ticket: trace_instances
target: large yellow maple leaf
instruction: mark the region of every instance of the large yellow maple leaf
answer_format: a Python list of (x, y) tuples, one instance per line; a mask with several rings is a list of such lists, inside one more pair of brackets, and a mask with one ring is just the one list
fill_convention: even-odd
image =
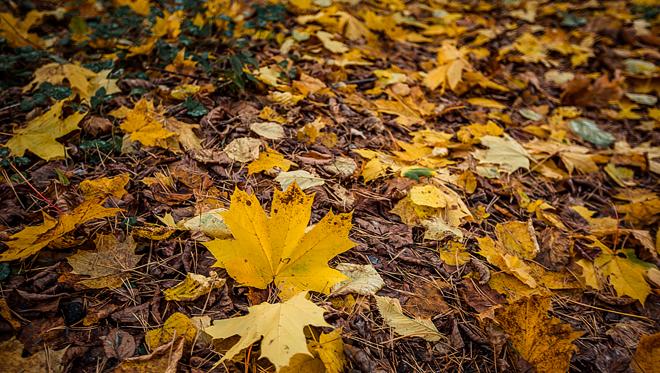
[(286, 299), (301, 291), (308, 290), (327, 293), (333, 285), (347, 278), (344, 274), (327, 266), (328, 260), (356, 245), (347, 237), (351, 227), (352, 213), (335, 215), (332, 211), (307, 231), (314, 195), (306, 195), (294, 182), (285, 192), (275, 191), (270, 216), (267, 216), (256, 197), (238, 189), (232, 196), (229, 210), (221, 214), (235, 239), (231, 240), (222, 240), (216, 239), (205, 244), (217, 260), (215, 266), (225, 268), (230, 276), (243, 285), (264, 289), (273, 281), (281, 291), (280, 296)]
[(497, 310), (495, 318), (509, 337), (510, 342), (518, 353), (540, 373), (547, 372), (566, 372), (569, 366), (571, 355), (577, 348), (572, 342), (584, 333), (573, 330), (570, 325), (556, 318), (547, 315), (551, 307), (551, 301), (549, 297), (533, 296), (521, 300), (502, 309)]
[(55, 140), (79, 128), (78, 124), (84, 117), (86, 113), (75, 112), (64, 119), (62, 112), (64, 101), (59, 101), (54, 104), (49, 111), (36, 118), (32, 119), (25, 127), (15, 130), (14, 136), (5, 144), (10, 150), (12, 155), (19, 156), (23, 156), (26, 150), (30, 150), (34, 154), (47, 161), (65, 157), (65, 146)]
[(240, 340), (228, 350), (218, 364), (231, 358), (263, 337), (261, 344), (261, 356), (271, 361), (277, 370), (287, 366), (294, 355), (301, 354), (312, 356), (308, 349), (303, 328), (307, 325), (326, 327), (330, 326), (323, 318), (324, 309), (306, 299), (307, 292), (302, 292), (285, 302), (276, 304), (263, 303), (250, 307), (248, 315), (222, 320), (215, 320), (211, 326), (203, 330), (215, 339), (224, 339), (237, 335), (241, 336)]

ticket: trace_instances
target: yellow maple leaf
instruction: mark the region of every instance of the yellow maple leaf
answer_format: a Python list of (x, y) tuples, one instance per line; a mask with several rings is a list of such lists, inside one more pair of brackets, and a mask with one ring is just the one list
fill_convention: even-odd
[(516, 221), (511, 221), (504, 223), (498, 223), (495, 228), (496, 237), (501, 244), (509, 251), (514, 253), (521, 258), (530, 260), (535, 258), (540, 251), (539, 245), (537, 241), (535, 232), (531, 220), (526, 222)]
[(341, 333), (341, 329), (336, 329), (329, 333), (322, 333), (319, 337), (319, 341), (309, 341), (307, 345), (310, 352), (312, 353), (313, 357), (307, 355), (299, 354), (294, 355), (287, 366), (281, 369), (280, 373), (324, 372), (331, 373), (343, 373), (346, 362), (344, 355), (344, 348)]
[(489, 121), (485, 124), (480, 124), (476, 123), (461, 127), (457, 133), (457, 137), (462, 143), (469, 144), (478, 143), (482, 137), (487, 135), (492, 136), (500, 136), (504, 134), (504, 130), (500, 127), (493, 121)]
[(107, 208), (100, 205), (98, 201), (94, 200), (86, 200), (72, 211), (60, 215), (58, 219), (53, 218), (44, 213), (44, 221), (41, 225), (31, 226), (25, 228), (19, 232), (10, 236), (10, 241), (5, 242), (9, 249), (0, 255), (0, 262), (23, 259), (35, 254), (45, 247), (72, 231), (79, 225), (97, 219), (114, 216), (118, 212), (122, 210), (118, 208)]
[[(108, 69), (97, 74), (92, 71), (77, 64), (71, 63), (61, 64), (54, 62), (40, 67), (35, 71), (33, 80), (23, 88), (23, 92), (29, 92), (40, 84), (47, 82), (56, 85), (62, 84), (67, 79), (73, 91), (77, 93), (84, 99), (89, 101), (94, 95), (97, 89), (104, 85), (103, 79), (108, 77)], [(118, 92), (117, 88), (113, 93)], [(112, 89), (116, 88), (116, 84)]]
[(126, 109), (125, 112), (118, 112), (117, 115), (125, 115), (125, 119), (120, 126), (121, 129), (129, 134), (131, 140), (137, 141), (146, 146), (155, 146), (171, 150), (175, 152), (180, 152), (180, 144), (187, 150), (198, 150), (202, 148), (201, 142), (192, 130), (200, 126), (182, 122), (175, 119), (166, 117), (163, 113), (155, 109), (153, 103), (145, 99), (141, 99), (135, 105), (133, 109)]
[(611, 251), (602, 244), (598, 246), (604, 249), (594, 261), (594, 267), (604, 278), (608, 278), (610, 283), (614, 288), (618, 296), (622, 296), (626, 295), (638, 300), (644, 304), (647, 297), (651, 292), (651, 288), (644, 276), (650, 268), (656, 268), (653, 264), (639, 260), (632, 249), (623, 249), (616, 252)]
[(204, 244), (211, 252), (217, 260), (215, 266), (225, 268), (230, 276), (241, 284), (263, 289), (273, 281), (281, 292), (280, 297), (288, 298), (300, 291), (309, 290), (327, 293), (334, 284), (346, 279), (342, 273), (329, 267), (326, 263), (335, 256), (356, 245), (347, 237), (351, 227), (352, 214), (335, 214), (331, 211), (306, 233), (306, 228), (311, 216), (311, 208), (314, 195), (306, 195), (294, 182), (285, 192), (275, 191), (270, 216), (267, 216), (256, 197), (238, 189), (232, 196), (229, 210), (221, 213), (235, 240), (214, 240)]
[(479, 254), (486, 258), (488, 262), (496, 266), (502, 270), (514, 276), (523, 283), (532, 288), (539, 286), (536, 280), (532, 275), (529, 265), (516, 256), (505, 251), (504, 248), (489, 237), (477, 238), (480, 249)]
[(495, 311), (495, 319), (507, 334), (511, 343), (517, 352), (540, 373), (551, 372), (564, 372), (568, 371), (571, 356), (577, 348), (572, 342), (584, 334), (580, 331), (574, 331), (568, 323), (562, 323), (559, 319), (548, 316), (551, 306), (550, 297), (532, 296)]
[(128, 183), (129, 179), (128, 173), (123, 173), (114, 177), (104, 177), (92, 180), (84, 180), (79, 184), (79, 188), (86, 200), (87, 199), (103, 199), (110, 196), (120, 199), (128, 192), (124, 189)]
[(76, 112), (65, 118), (62, 112), (64, 101), (58, 101), (53, 105), (49, 111), (36, 118), (32, 119), (25, 127), (15, 130), (14, 136), (5, 144), (10, 150), (12, 155), (19, 156), (23, 156), (26, 150), (30, 150), (34, 154), (47, 161), (65, 157), (65, 147), (60, 143), (55, 140), (79, 128), (78, 123), (85, 117), (85, 113)]
[(20, 47), (32, 46), (33, 47), (40, 47), (45, 43), (38, 35), (28, 32), (30, 28), (41, 22), (44, 15), (48, 13), (35, 10), (30, 10), (22, 21), (16, 18), (10, 12), (0, 12), (0, 36), (6, 39), (9, 45), (15, 48)]
[(462, 79), (463, 71), (473, 70), (465, 56), (463, 51), (459, 49), (450, 41), (444, 41), (441, 47), (438, 51), (437, 58), (437, 67), (428, 72), (424, 80), (424, 85), (431, 90), (441, 87), (442, 93), (448, 87), (454, 91)]
[(331, 326), (323, 318), (324, 309), (306, 299), (307, 292), (302, 292), (287, 301), (275, 304), (263, 303), (248, 308), (248, 315), (222, 320), (214, 320), (213, 325), (203, 330), (215, 339), (223, 339), (238, 335), (242, 338), (227, 351), (218, 364), (233, 357), (242, 350), (248, 347), (263, 337), (261, 344), (261, 357), (266, 358), (272, 363), (278, 371), (289, 364), (292, 357), (297, 354), (312, 356), (307, 346), (303, 328), (308, 325), (327, 327)]
[(266, 148), (266, 151), (259, 153), (259, 157), (255, 160), (248, 164), (248, 175), (264, 171), (270, 171), (276, 167), (284, 171), (288, 171), (291, 166), (295, 164), (287, 159), (280, 153), (275, 150), (270, 148)]
[(98, 235), (95, 240), (96, 251), (80, 250), (73, 255), (67, 258), (68, 262), (73, 268), (73, 273), (82, 275), (91, 276), (91, 278), (82, 280), (79, 283), (89, 288), (116, 288), (121, 286), (125, 277), (122, 272), (134, 269), (142, 256), (134, 253), (136, 244), (130, 235), (122, 242), (118, 241), (114, 235), (111, 234), (107, 235)]
[(148, 16), (150, 11), (150, 0), (114, 0), (114, 4), (117, 6), (127, 6), (137, 14), (144, 16)]

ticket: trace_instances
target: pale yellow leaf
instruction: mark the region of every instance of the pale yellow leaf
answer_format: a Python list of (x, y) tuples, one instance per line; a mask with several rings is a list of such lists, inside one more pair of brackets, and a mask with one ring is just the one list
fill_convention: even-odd
[(402, 308), (398, 299), (375, 295), (375, 297), (378, 309), (385, 323), (393, 329), (398, 334), (405, 337), (419, 337), (431, 342), (438, 341), (445, 338), (437, 329), (430, 319), (412, 318), (403, 314)]
[(223, 339), (238, 335), (241, 339), (225, 353), (220, 362), (230, 359), (238, 353), (261, 339), (261, 357), (269, 360), (277, 370), (289, 365), (291, 358), (297, 354), (312, 355), (307, 347), (304, 331), (305, 326), (310, 325), (324, 327), (329, 327), (323, 316), (324, 310), (305, 298), (308, 292), (301, 292), (285, 302), (275, 304), (263, 303), (248, 308), (248, 315), (221, 320), (215, 320), (212, 325), (204, 330), (208, 334), (215, 339)]
[(350, 293), (365, 295), (373, 295), (385, 285), (384, 281), (372, 265), (361, 265), (349, 263), (341, 263), (336, 266), (336, 269), (345, 275), (348, 279), (337, 284), (332, 287), (332, 291), (333, 295), (349, 294)]

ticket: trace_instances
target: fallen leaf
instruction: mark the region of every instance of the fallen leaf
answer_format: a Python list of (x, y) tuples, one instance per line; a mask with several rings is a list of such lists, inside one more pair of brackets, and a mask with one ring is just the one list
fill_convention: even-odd
[(510, 174), (520, 168), (529, 169), (529, 156), (527, 152), (517, 141), (506, 135), (503, 137), (496, 137), (488, 135), (481, 138), (481, 144), (489, 148), (486, 150), (477, 150), (472, 154), (482, 163), (486, 163), (499, 165), (502, 170)]
[(253, 161), (248, 164), (248, 175), (250, 175), (261, 172), (266, 171), (270, 171), (276, 168), (278, 168), (283, 171), (288, 171), (291, 166), (295, 164), (284, 157), (284, 155), (278, 152), (273, 149), (267, 147), (265, 152), (259, 152), (259, 157)]
[(212, 271), (209, 278), (203, 275), (191, 273), (187, 273), (185, 279), (173, 287), (164, 290), (163, 293), (166, 301), (193, 301), (209, 293), (214, 289), (220, 289), (225, 285), (226, 280), (218, 277), (216, 273)]
[(218, 363), (228, 360), (244, 349), (263, 338), (261, 342), (261, 357), (268, 359), (278, 370), (288, 365), (292, 357), (297, 354), (312, 355), (307, 347), (306, 340), (303, 328), (308, 325), (323, 327), (329, 327), (323, 316), (324, 310), (305, 298), (308, 293), (304, 291), (299, 293), (285, 302), (276, 304), (262, 303), (258, 305), (249, 307), (247, 315), (223, 320), (214, 320), (212, 325), (204, 330), (208, 334), (215, 339), (223, 339), (238, 335), (242, 338), (229, 349)]
[(339, 373), (343, 372), (346, 362), (344, 355), (344, 348), (340, 329), (336, 329), (329, 333), (322, 333), (319, 337), (319, 341), (309, 341), (307, 346), (313, 357), (302, 354), (297, 354), (292, 357), (288, 365), (279, 370), (280, 373), (297, 373), (316, 372)]
[(111, 196), (117, 199), (121, 199), (128, 192), (124, 189), (128, 183), (129, 179), (128, 173), (123, 173), (114, 177), (104, 177), (92, 180), (84, 180), (79, 184), (79, 188), (86, 200), (87, 199), (104, 199)]
[(23, 157), (27, 149), (41, 158), (48, 161), (65, 157), (65, 147), (56, 140), (78, 129), (79, 122), (85, 117), (86, 113), (75, 112), (67, 117), (63, 117), (63, 106), (66, 101), (58, 101), (45, 113), (38, 117), (31, 120), (25, 127), (15, 130), (14, 136), (4, 145), (10, 149), (12, 155)]
[(279, 123), (273, 122), (258, 122), (250, 125), (250, 129), (258, 135), (267, 139), (273, 140), (277, 140), (282, 138), (285, 136), (284, 129)]
[(103, 344), (103, 348), (107, 357), (120, 360), (124, 360), (133, 356), (136, 349), (136, 343), (134, 337), (130, 334), (119, 329), (112, 329), (107, 336), (103, 336), (100, 338)]
[(614, 287), (618, 296), (622, 296), (626, 295), (638, 300), (644, 304), (647, 297), (652, 291), (644, 276), (649, 269), (654, 267), (652, 264), (641, 261), (634, 255), (634, 250), (628, 249), (619, 250), (616, 254), (609, 249), (602, 252), (595, 258), (594, 263), (595, 268), (605, 277), (609, 279), (609, 283)]
[(430, 319), (412, 318), (404, 315), (399, 300), (394, 298), (386, 297), (375, 295), (375, 297), (378, 309), (383, 319), (387, 325), (393, 328), (396, 333), (404, 337), (419, 337), (431, 342), (435, 342), (445, 338), (437, 329)]
[(151, 350), (155, 350), (160, 347), (180, 338), (184, 339), (187, 343), (192, 344), (197, 336), (198, 329), (195, 323), (187, 316), (179, 312), (175, 312), (166, 320), (162, 327), (147, 331), (145, 337), (145, 341), (147, 345)]
[(349, 279), (336, 284), (332, 288), (332, 294), (335, 295), (349, 294), (351, 293), (365, 295), (373, 295), (385, 285), (384, 281), (372, 265), (361, 265), (349, 263), (341, 263), (336, 266), (336, 269), (346, 276)]
[(5, 242), (9, 249), (0, 255), (0, 262), (10, 261), (24, 259), (37, 253), (52, 242), (60, 239), (80, 225), (90, 221), (116, 215), (122, 209), (116, 208), (106, 208), (102, 206), (96, 201), (92, 200), (87, 200), (71, 211), (60, 215), (58, 219), (53, 218), (44, 213), (44, 222), (40, 225), (27, 227), (9, 237), (12, 240)]
[(8, 372), (53, 372), (55, 373), (64, 372), (64, 367), (61, 365), (66, 349), (62, 349), (58, 351), (54, 351), (48, 348), (34, 353), (27, 357), (23, 357), (24, 345), (14, 337), (10, 339), (0, 343), (0, 358), (2, 362), (3, 371)]
[(0, 23), (0, 35), (7, 40), (8, 44), (15, 48), (20, 47), (36, 46), (39, 47), (46, 43), (36, 34), (29, 32), (30, 28), (39, 24), (48, 12), (44, 12), (33, 9), (28, 12), (23, 20), (15, 18), (13, 14), (9, 12), (1, 12), (0, 15), (1, 22)]
[(136, 13), (143, 16), (148, 16), (150, 11), (150, 0), (113, 0), (117, 6), (127, 6)]
[(171, 150), (175, 152), (180, 152), (180, 143), (187, 150), (201, 150), (201, 143), (192, 130), (199, 127), (198, 125), (189, 124), (181, 122), (173, 118), (169, 118), (161, 111), (154, 108), (153, 102), (146, 99), (141, 99), (134, 105), (133, 109), (128, 109), (122, 112), (116, 113), (120, 117), (126, 115), (120, 126), (122, 130), (129, 134), (130, 140), (139, 142), (145, 146), (150, 147), (156, 146), (162, 148)]
[(124, 360), (114, 369), (114, 373), (148, 373), (152, 372), (177, 373), (177, 365), (182, 356), (184, 347), (185, 338), (178, 338), (155, 349), (152, 353)]
[(215, 266), (225, 268), (230, 276), (242, 285), (265, 289), (269, 283), (274, 282), (281, 292), (280, 297), (288, 298), (300, 291), (311, 290), (327, 294), (332, 286), (347, 278), (340, 272), (328, 267), (326, 263), (336, 255), (349, 249), (355, 245), (348, 237), (351, 226), (351, 214), (335, 214), (331, 211), (309, 231), (305, 232), (310, 218), (313, 196), (305, 195), (297, 185), (293, 184), (284, 192), (275, 190), (270, 217), (266, 215), (256, 197), (239, 190), (232, 195), (230, 209), (222, 215), (235, 240), (214, 240), (204, 244), (217, 260)]
[(243, 163), (247, 163), (256, 160), (259, 156), (259, 148), (261, 144), (261, 140), (244, 137), (242, 138), (235, 139), (224, 148), (224, 151), (231, 160)]
[(547, 315), (551, 308), (551, 302), (549, 297), (532, 296), (499, 309), (495, 310), (495, 319), (507, 334), (510, 342), (518, 353), (539, 372), (563, 372), (568, 371), (571, 356), (578, 348), (572, 343), (584, 333), (573, 330), (570, 325), (556, 318)]
[(316, 36), (322, 43), (324, 47), (331, 52), (341, 54), (349, 51), (349, 48), (343, 43), (339, 41), (333, 40), (335, 37), (333, 34), (320, 30), (316, 32)]
[(504, 223), (498, 223), (495, 228), (495, 232), (498, 240), (503, 245), (511, 252), (515, 253), (523, 259), (534, 259), (541, 250), (537, 241), (536, 234), (533, 226), (531, 220), (527, 221), (528, 222), (512, 221)]
[(283, 190), (289, 188), (289, 186), (295, 183), (303, 190), (313, 187), (322, 185), (326, 182), (323, 179), (313, 175), (307, 171), (303, 170), (297, 170), (284, 172), (279, 173), (275, 180), (280, 183), (280, 185)]
[(449, 265), (455, 266), (459, 266), (465, 264), (470, 261), (470, 254), (467, 250), (464, 245), (459, 242), (454, 241), (450, 241), (447, 245), (440, 248), (440, 257), (443, 262)]
[(572, 131), (583, 139), (597, 146), (604, 147), (610, 146), (615, 140), (614, 136), (607, 132), (603, 131), (597, 126), (595, 122), (585, 118), (579, 118), (573, 119), (569, 122), (569, 127)]
[(656, 333), (652, 335), (642, 335), (639, 341), (634, 355), (630, 365), (636, 373), (647, 373), (656, 371), (660, 365), (660, 333)]
[(68, 262), (73, 268), (73, 273), (92, 277), (78, 282), (89, 288), (114, 288), (122, 286), (125, 279), (124, 272), (134, 269), (142, 257), (142, 255), (135, 255), (136, 244), (130, 234), (123, 242), (119, 242), (114, 235), (97, 235), (95, 242), (97, 251), (80, 250), (75, 254), (67, 258)]

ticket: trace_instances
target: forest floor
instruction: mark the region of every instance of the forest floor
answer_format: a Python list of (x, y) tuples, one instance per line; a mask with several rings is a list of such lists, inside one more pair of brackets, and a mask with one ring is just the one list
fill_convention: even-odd
[(660, 246), (658, 180), (659, 167), (660, 5), (654, 0), (601, 1), (295, 0), (288, 1), (170, 0), (5, 1), (0, 4), (0, 361), (4, 372), (239, 372), (458, 372), (658, 372), (660, 365)]

